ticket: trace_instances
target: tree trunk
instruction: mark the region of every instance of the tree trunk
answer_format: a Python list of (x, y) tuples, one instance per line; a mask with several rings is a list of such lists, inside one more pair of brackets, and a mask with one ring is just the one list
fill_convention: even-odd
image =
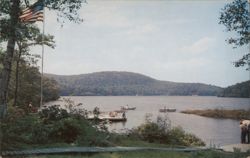
[(14, 106), (17, 106), (17, 100), (18, 94), (19, 80), (19, 65), (22, 53), (22, 46), (18, 44), (19, 50), (18, 54), (19, 52), (16, 63), (16, 69), (15, 80), (15, 84), (14, 99)]
[(14, 51), (16, 40), (16, 29), (18, 22), (19, 9), (20, 0), (12, 0), (11, 3), (12, 3), (10, 16), (11, 20), (11, 25), (9, 29), (9, 38), (7, 44), (7, 50), (4, 58), (3, 65), (3, 70), (1, 75), (0, 76), (1, 77), (0, 82), (0, 119), (4, 118), (6, 114), (7, 110), (7, 98), (9, 83), (11, 71), (12, 62), (13, 58)]

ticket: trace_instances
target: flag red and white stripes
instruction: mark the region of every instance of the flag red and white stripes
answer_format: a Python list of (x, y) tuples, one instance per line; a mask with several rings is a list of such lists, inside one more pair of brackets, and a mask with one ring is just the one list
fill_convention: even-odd
[(19, 18), (21, 21), (22, 22), (30, 22), (43, 21), (43, 10), (44, 6), (42, 1), (39, 0), (39, 1), (35, 3), (31, 6), (23, 10), (21, 16), (20, 14)]

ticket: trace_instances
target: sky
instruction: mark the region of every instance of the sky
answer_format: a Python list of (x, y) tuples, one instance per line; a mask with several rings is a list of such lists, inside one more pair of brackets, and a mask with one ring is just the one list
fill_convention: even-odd
[[(61, 28), (61, 24), (56, 21), (56, 16), (53, 12), (46, 10), (45, 15), (45, 32), (55, 36), (56, 45), (56, 49), (45, 48), (44, 63), (44, 72), (62, 75), (73, 75), (104, 71), (123, 71), (140, 73), (151, 77), (160, 80), (179, 82), (189, 82), (210, 84), (225, 87), (240, 82), (245, 81), (249, 79), (249, 73), (243, 68), (235, 68), (232, 63), (246, 53), (247, 47), (233, 49), (232, 46), (227, 44), (225, 40), (234, 34), (226, 32), (224, 26), (219, 24), (219, 17), (221, 10), (228, 1), (226, 0), (212, 0), (208, 1), (202, 0), (173, 1), (161, 0), (109, 0), (103, 1), (99, 0), (89, 0), (80, 11), (80, 15), (84, 21), (80, 24), (75, 24), (71, 22), (66, 22)], [(42, 47), (38, 47), (33, 50), (39, 54)]]

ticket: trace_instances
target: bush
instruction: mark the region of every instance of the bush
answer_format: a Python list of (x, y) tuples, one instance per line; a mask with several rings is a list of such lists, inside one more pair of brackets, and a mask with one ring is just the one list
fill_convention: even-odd
[(93, 128), (93, 127), (89, 125), (90, 126), (85, 126), (83, 133), (80, 135), (79, 136), (76, 142), (78, 144), (82, 146), (108, 146), (107, 137), (108, 139), (108, 133), (104, 132), (101, 132), (95, 128)]
[(170, 139), (170, 143), (173, 144), (177, 145), (192, 146), (204, 146), (205, 144), (202, 140), (198, 138), (194, 135), (189, 133), (187, 133), (179, 126), (177, 127), (175, 127), (170, 130), (168, 134), (169, 134)]
[(25, 146), (22, 144), (32, 144), (33, 142), (33, 134), (32, 134), (34, 127), (36, 127), (37, 122), (39, 122), (37, 117), (35, 117), (32, 115), (26, 115), (22, 117), (17, 118), (15, 115), (17, 113), (9, 113), (7, 118), (6, 119), (2, 121), (1, 125), (3, 138), (2, 139), (3, 148), (17, 148)]
[(143, 124), (132, 130), (129, 134), (129, 136), (137, 137), (138, 138), (142, 140), (150, 142), (167, 144), (173, 145), (190, 146), (204, 146), (205, 144), (202, 140), (198, 138), (194, 135), (186, 133), (181, 127), (177, 127), (171, 128), (170, 122), (168, 118), (165, 116), (165, 118), (161, 117), (158, 117), (156, 122), (152, 121), (147, 115), (146, 120), (147, 121)]
[(138, 127), (135, 131), (135, 133), (139, 133), (138, 134), (142, 139), (143, 140), (149, 141), (150, 142), (154, 142), (165, 141), (167, 138), (167, 136), (164, 130), (159, 127), (157, 123), (151, 122), (143, 124), (142, 125)]
[(148, 114), (147, 114), (145, 119), (145, 123), (132, 130), (129, 134), (131, 136), (137, 137), (142, 140), (147, 141), (151, 143), (155, 142), (166, 143), (168, 142), (168, 133), (170, 125), (169, 119), (167, 117), (163, 118), (164, 117), (158, 117), (156, 122), (154, 122), (151, 120), (151, 116)]
[(40, 121), (33, 125), (31, 133), (32, 135), (32, 144), (48, 144), (50, 142), (49, 135), (52, 131), (53, 128), (49, 128), (51, 127), (48, 125), (42, 124), (44, 123)]
[(3, 138), (3, 149), (18, 149), (26, 147), (32, 146), (63, 143), (70, 144), (91, 146), (106, 146), (105, 142), (107, 135), (107, 133), (99, 130), (96, 125), (94, 125), (83, 117), (79, 117), (79, 115), (68, 113), (65, 109), (60, 109), (58, 105), (54, 105), (40, 111), (39, 114), (28, 114), (24, 115), (18, 110), (11, 110), (6, 119), (2, 121), (1, 125)]
[(69, 113), (64, 109), (60, 108), (60, 105), (53, 105), (51, 106), (50, 106), (41, 110), (39, 113), (40, 118), (42, 119), (44, 123), (49, 123), (54, 121), (58, 121), (64, 118), (65, 118), (69, 117)]
[(52, 124), (53, 125), (53, 129), (52, 130), (49, 134), (49, 139), (53, 141), (54, 142), (55, 142), (74, 143), (79, 135), (81, 135), (84, 130), (84, 126), (86, 126), (86, 124), (81, 120), (76, 119), (72, 117), (68, 117), (70, 118), (67, 118), (57, 121)]

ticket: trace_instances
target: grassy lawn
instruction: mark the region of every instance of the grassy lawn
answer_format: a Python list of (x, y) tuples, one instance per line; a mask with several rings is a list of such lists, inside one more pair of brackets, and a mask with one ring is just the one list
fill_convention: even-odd
[(250, 153), (227, 153), (218, 151), (214, 151), (210, 150), (212, 151), (189, 152), (175, 152), (157, 151), (131, 152), (127, 152), (107, 153), (93, 154), (89, 154), (61, 155), (53, 155), (33, 156), (28, 156), (28, 158), (245, 158), (250, 155)]

